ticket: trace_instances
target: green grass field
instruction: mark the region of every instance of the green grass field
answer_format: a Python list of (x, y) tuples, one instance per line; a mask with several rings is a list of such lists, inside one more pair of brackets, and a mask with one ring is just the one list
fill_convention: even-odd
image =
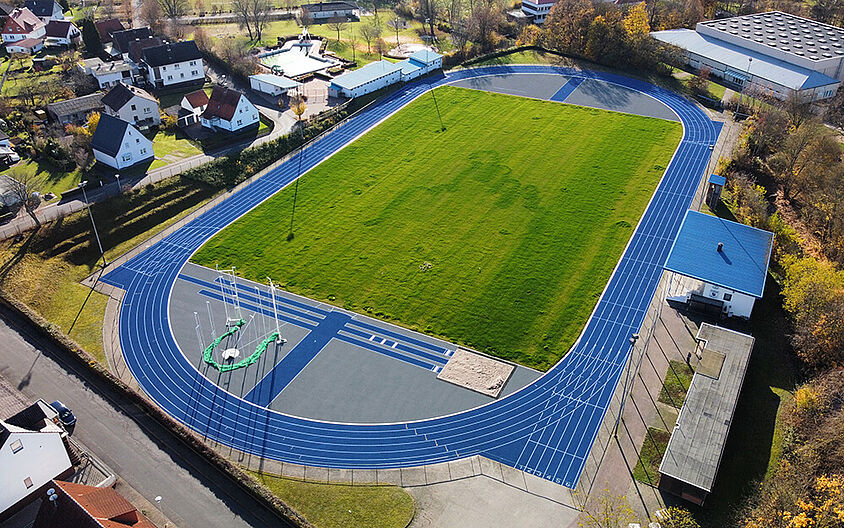
[(269, 275), (288, 290), (445, 338), (534, 368), (547, 369), (563, 356), (579, 334), (682, 135), (679, 123), (471, 90), (448, 87), (435, 92), (447, 131), (441, 132), (431, 96), (424, 96), (304, 176), (300, 182), (293, 240), (286, 240), (293, 198), (292, 188), (279, 193), (209, 241), (192, 259), (202, 265), (236, 266), (245, 277), (263, 282)]

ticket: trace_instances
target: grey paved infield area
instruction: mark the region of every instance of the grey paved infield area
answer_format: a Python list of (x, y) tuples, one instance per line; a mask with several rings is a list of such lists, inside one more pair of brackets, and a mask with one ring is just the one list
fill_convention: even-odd
[[(334, 338), (330, 341), (280, 393), (268, 407), (297, 416), (335, 422), (379, 423), (417, 420), (454, 413), (490, 402), (492, 398), (437, 379), (436, 373)], [(202, 361), (202, 348), (211, 342), (211, 324), (207, 313), (210, 306), (217, 336), (225, 330), (225, 313), (222, 302), (199, 294), (203, 287), (180, 278), (175, 284), (170, 301), (171, 328), (179, 346), (188, 359), (209, 379), (225, 390), (239, 396), (245, 395), (291, 350), (309, 334), (307, 330), (292, 324), (283, 324), (281, 331), (288, 342), (278, 348), (271, 344), (256, 364), (222, 374)], [(275, 327), (271, 319), (257, 314), (239, 338), (242, 357), (250, 354), (258, 343)], [(518, 390), (541, 376), (540, 372), (523, 367), (516, 367), (499, 398)], [(351, 314), (355, 318), (410, 337), (453, 349), (452, 344), (356, 314)], [(211, 283), (218, 277), (215, 271), (188, 263), (182, 273)], [(279, 294), (313, 306), (331, 309), (330, 305), (280, 292)], [(194, 311), (200, 320), (202, 345), (198, 346)], [(219, 345), (218, 352), (235, 343), (233, 339)], [(248, 321), (254, 313), (244, 308), (243, 317)], [(245, 287), (255, 288), (255, 284), (248, 281), (239, 281)]]
[(679, 121), (676, 115), (666, 105), (646, 95), (627, 88), (591, 79), (586, 79), (566, 98), (565, 103), (591, 107), (652, 117), (675, 121)]
[(561, 75), (535, 74), (528, 74), (510, 75), (504, 74), (460, 80), (451, 84), (453, 86), (475, 89), (518, 96), (542, 99), (550, 99), (569, 79)]

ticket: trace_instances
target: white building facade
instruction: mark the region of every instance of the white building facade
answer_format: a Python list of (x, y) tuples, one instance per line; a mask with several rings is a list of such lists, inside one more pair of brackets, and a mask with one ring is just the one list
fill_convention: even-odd
[(204, 66), (201, 54), (193, 41), (184, 41), (143, 49), (143, 60), (148, 72), (148, 81), (157, 88), (161, 88), (175, 85), (193, 83), (204, 83), (205, 75)]
[(370, 63), (361, 68), (334, 78), (329, 86), (329, 96), (353, 98), (373, 92), (401, 81), (402, 77), (402, 64), (382, 60)]
[(91, 142), (91, 146), (96, 160), (110, 167), (119, 170), (153, 158), (153, 143), (144, 136), (133, 126), (127, 122), (108, 115), (102, 114)]
[(201, 123), (203, 127), (230, 132), (237, 132), (259, 123), (260, 117), (257, 108), (241, 93), (218, 85), (213, 90), (206, 108), (201, 116)]
[(137, 127), (146, 127), (158, 125), (161, 119), (158, 101), (146, 91), (136, 87), (119, 83), (103, 97), (104, 113), (130, 123)]
[(551, 9), (555, 2), (554, 0), (522, 0), (522, 4), (521, 8), (523, 13), (535, 23), (540, 24), (544, 23)]

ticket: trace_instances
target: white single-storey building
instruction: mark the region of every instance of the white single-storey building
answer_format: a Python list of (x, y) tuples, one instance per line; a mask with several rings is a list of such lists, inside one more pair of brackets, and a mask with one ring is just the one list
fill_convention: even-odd
[(675, 46), (682, 50), (686, 64), (694, 70), (709, 68), (712, 76), (737, 89), (750, 89), (785, 100), (794, 92), (806, 101), (827, 99), (835, 95), (844, 77), (844, 29), (819, 23), (811, 20), (780, 12), (768, 12), (725, 19), (699, 22), (695, 30), (681, 29), (652, 32), (652, 36), (661, 42)]
[(546, 19), (550, 11), (551, 7), (555, 4), (556, 0), (522, 0), (521, 7), (522, 12), (536, 24), (542, 24)]
[(153, 143), (144, 136), (130, 123), (106, 114), (101, 114), (97, 127), (91, 141), (91, 146), (96, 160), (115, 169), (119, 170), (153, 158)]
[(749, 318), (756, 299), (762, 299), (773, 242), (773, 233), (691, 210), (686, 215), (664, 266), (666, 270), (674, 273), (669, 286), (669, 300), (686, 304), (693, 309), (718, 316)]
[(20, 53), (30, 55), (37, 53), (43, 49), (44, 45), (43, 39), (25, 39), (12, 43), (6, 44), (6, 49), (9, 54), (16, 53)]
[(436, 70), (442, 68), (442, 55), (427, 49), (417, 50), (405, 60), (398, 63), (402, 68), (401, 80), (407, 82)]
[(337, 97), (342, 96), (349, 98), (358, 97), (373, 92), (401, 81), (402, 64), (382, 60), (367, 64), (361, 68), (341, 75), (333, 79), (329, 86), (329, 95)]
[(221, 86), (215, 86), (209, 99), (207, 106), (201, 116), (201, 122), (203, 127), (231, 132), (237, 132), (251, 126), (257, 126), (260, 120), (259, 113), (256, 107), (240, 92)]
[(273, 96), (278, 96), (286, 94), (289, 90), (298, 89), (302, 84), (283, 76), (271, 74), (256, 74), (250, 76), (250, 85), (253, 90)]
[(322, 2), (306, 4), (299, 6), (303, 13), (307, 13), (315, 23), (320, 23), (334, 19), (347, 20), (355, 19), (359, 10), (358, 6), (354, 2), (332, 1), (327, 2)]

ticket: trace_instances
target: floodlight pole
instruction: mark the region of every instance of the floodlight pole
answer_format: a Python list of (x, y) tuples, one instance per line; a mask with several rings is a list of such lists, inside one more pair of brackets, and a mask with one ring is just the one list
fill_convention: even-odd
[(630, 345), (630, 351), (628, 361), (625, 362), (625, 365), (629, 364), (625, 374), (625, 380), (623, 388), (621, 404), (614, 428), (614, 437), (617, 439), (618, 430), (621, 418), (627, 397), (628, 382), (633, 365), (633, 351), (635, 344), (639, 337), (638, 332), (631, 335), (628, 341)]
[(216, 337), (216, 333), (215, 331), (213, 319), (210, 306), (210, 301), (206, 301), (206, 306), (210, 324), (212, 341), (217, 338)]
[(443, 123), (441, 115), (438, 106), (435, 94), (435, 92), (434, 87), (433, 89), (429, 83), (429, 85), (430, 91), (432, 95), (435, 106), (436, 111), (438, 116), (441, 128), (441, 131), (445, 131), (446, 129)]
[(276, 332), (277, 336), (276, 340), (276, 344), (280, 344), (286, 342), (286, 340), (281, 338), (280, 325), (278, 317), (278, 312), (275, 294), (275, 287), (271, 279), (268, 276), (268, 279), (270, 286), (271, 297), (272, 301), (274, 318), (276, 325)]
[(83, 180), (77, 185), (82, 191), (84, 200), (92, 225), (93, 232), (95, 236), (101, 256), (103, 263), (103, 268), (105, 268), (107, 264), (104, 254), (103, 248), (101, 243), (95, 223), (87, 197), (85, 186), (88, 182)]
[(297, 116), (297, 118), (299, 125), (302, 142), (299, 154), (297, 174), (294, 191), (294, 197), (288, 240), (292, 238), (296, 204), (297, 202), (299, 180), (301, 176), (302, 164), (305, 148), (305, 144), (304, 131), (302, 126), (300, 116)]

